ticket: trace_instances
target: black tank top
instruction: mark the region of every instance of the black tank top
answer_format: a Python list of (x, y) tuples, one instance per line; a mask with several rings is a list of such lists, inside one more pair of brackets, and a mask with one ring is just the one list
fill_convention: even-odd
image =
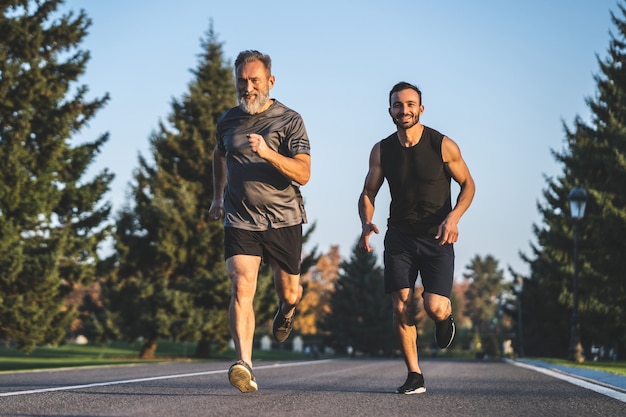
[(435, 236), (438, 227), (451, 210), (451, 195), (450, 188), (451, 178), (443, 161), (441, 149), (443, 138), (442, 133), (425, 126), (420, 141), (412, 147), (402, 147), (396, 132), (380, 142), (381, 162), (384, 176), (388, 183), (391, 195), (390, 214), (388, 221), (388, 227), (398, 229), (405, 233), (416, 236)]

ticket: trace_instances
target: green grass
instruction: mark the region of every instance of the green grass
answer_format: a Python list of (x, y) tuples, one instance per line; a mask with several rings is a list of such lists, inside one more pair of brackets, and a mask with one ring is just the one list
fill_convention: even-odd
[[(43, 369), (74, 367), (154, 363), (168, 361), (205, 361), (211, 359), (197, 359), (193, 358), (196, 345), (190, 342), (186, 343), (161, 341), (158, 345), (155, 359), (145, 360), (138, 358), (140, 346), (119, 342), (115, 342), (105, 345), (64, 345), (56, 347), (40, 347), (27, 354), (10, 347), (0, 347), (0, 372), (9, 371)], [(286, 350), (275, 350), (271, 351), (255, 351), (255, 360), (272, 360), (283, 359), (300, 360), (306, 358), (304, 354), (296, 353)], [(230, 350), (212, 355), (214, 360), (230, 360), (235, 358), (235, 352)]]
[[(128, 345), (114, 343), (106, 346), (82, 345), (65, 345), (58, 347), (40, 347), (28, 354), (24, 353), (12, 348), (0, 347), (0, 371), (7, 371), (85, 366), (130, 364), (139, 362), (138, 355), (138, 350)], [(155, 360), (142, 362), (157, 362)]]
[(590, 361), (586, 361), (582, 363), (577, 363), (567, 360), (563, 359), (547, 358), (536, 358), (540, 360), (558, 365), (575, 367), (585, 369), (601, 371), (615, 374), (620, 375), (626, 376), (626, 362), (624, 361), (606, 362), (602, 361), (596, 362)]

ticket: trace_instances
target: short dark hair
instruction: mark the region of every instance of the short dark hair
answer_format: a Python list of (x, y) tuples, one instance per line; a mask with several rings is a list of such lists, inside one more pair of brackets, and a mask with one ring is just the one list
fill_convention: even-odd
[(411, 89), (415, 91), (418, 95), (420, 100), (420, 106), (422, 103), (422, 93), (420, 89), (416, 86), (410, 83), (402, 81), (394, 85), (391, 90), (389, 94), (389, 101), (391, 106), (391, 97), (394, 93), (407, 89)]
[(263, 63), (269, 74), (271, 74), (271, 59), (269, 55), (260, 52), (256, 50), (246, 50), (241, 52), (240, 52), (235, 61), (234, 67), (236, 72), (238, 67), (244, 63), (247, 63), (255, 61), (259, 61)]

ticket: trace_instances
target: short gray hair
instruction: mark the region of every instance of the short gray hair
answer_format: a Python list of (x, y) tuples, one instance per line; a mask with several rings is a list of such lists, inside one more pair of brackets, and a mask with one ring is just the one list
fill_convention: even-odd
[(243, 64), (255, 61), (259, 61), (263, 63), (269, 74), (271, 74), (271, 60), (270, 56), (262, 53), (256, 50), (247, 50), (240, 52), (235, 61), (235, 72), (239, 66)]

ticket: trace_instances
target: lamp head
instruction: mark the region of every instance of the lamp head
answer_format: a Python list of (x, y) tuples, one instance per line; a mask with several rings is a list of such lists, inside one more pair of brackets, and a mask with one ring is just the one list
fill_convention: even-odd
[(577, 185), (570, 191), (569, 196), (571, 215), (572, 218), (577, 220), (582, 218), (584, 215), (586, 206), (587, 198), (587, 193), (581, 186)]

